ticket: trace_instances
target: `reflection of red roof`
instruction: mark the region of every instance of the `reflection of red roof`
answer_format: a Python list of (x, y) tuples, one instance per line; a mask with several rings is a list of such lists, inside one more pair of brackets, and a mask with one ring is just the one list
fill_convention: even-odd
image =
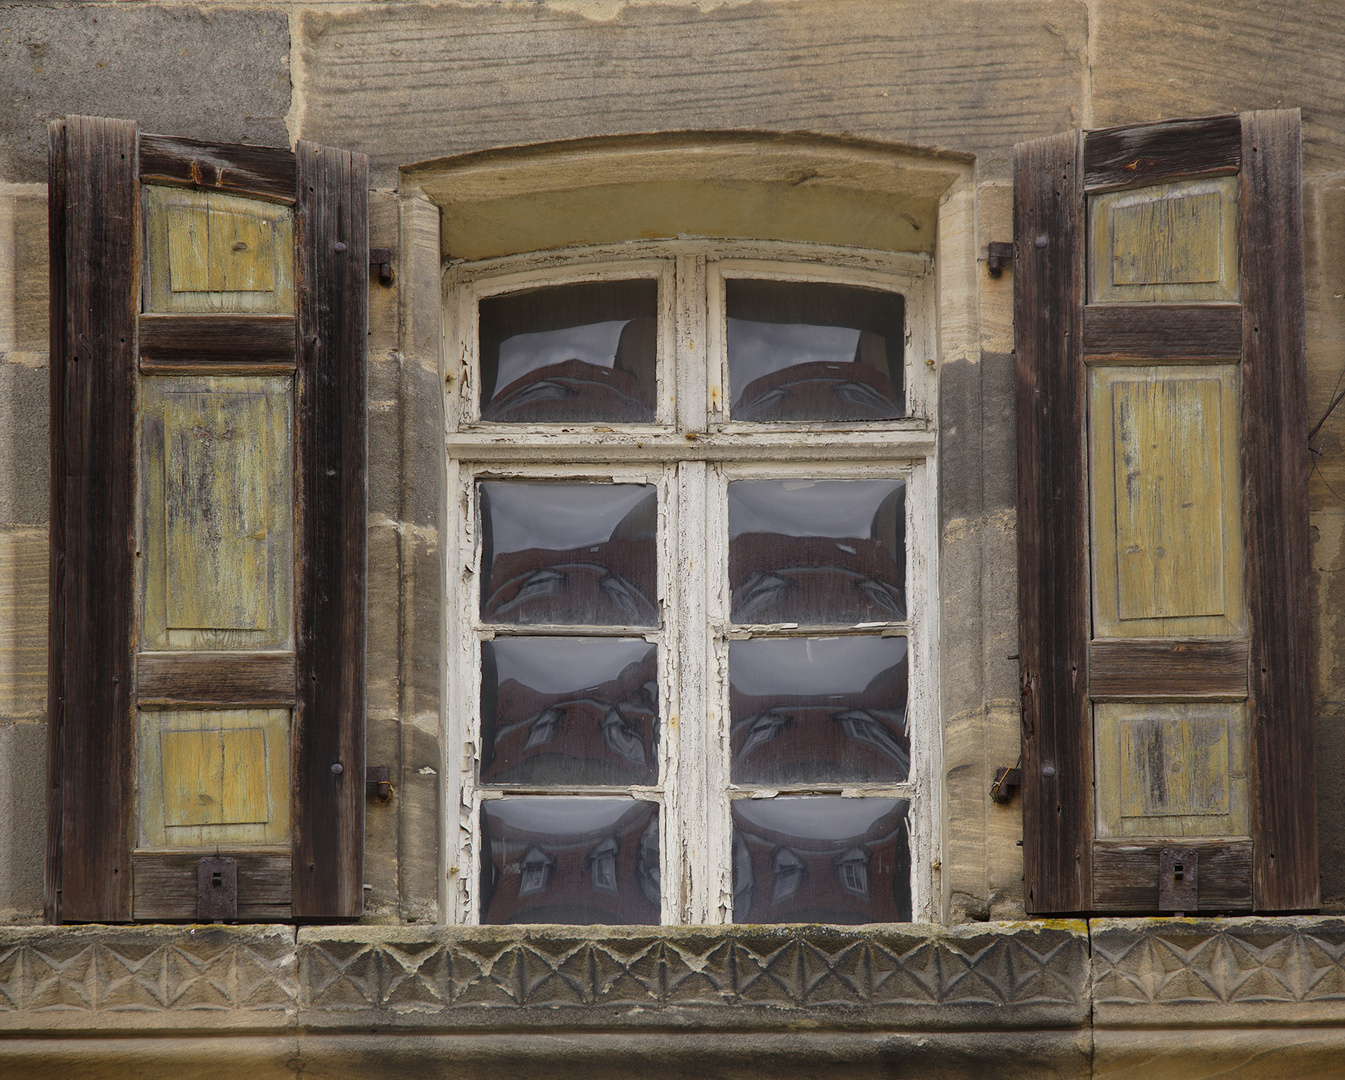
[[(897, 811), (882, 818), (863, 836), (829, 839), (803, 838), (752, 825), (735, 816), (735, 845), (741, 853), (735, 858), (735, 894), (734, 921), (764, 923), (812, 922), (848, 924), (910, 920), (910, 857), (903, 802)], [(740, 856), (745, 848), (746, 864)]]
[(615, 421), (648, 422), (654, 419), (653, 403), (649, 401), (638, 381), (631, 373), (574, 359), (535, 369), (516, 379), (499, 391), (482, 407), (481, 419), (485, 421), (546, 423), (551, 422)]
[(906, 613), (903, 590), (903, 570), (890, 550), (878, 540), (819, 536), (799, 537), (769, 532), (747, 532), (730, 540), (729, 565), (733, 620), (752, 623), (793, 622), (822, 624), (904, 620)]
[[(512, 828), (483, 810), (483, 839), (486, 843), (481, 922), (491, 924), (516, 923), (543, 923), (637, 925), (660, 923), (658, 848), (644, 838), (648, 829), (657, 834), (657, 804), (637, 801), (613, 826), (600, 830), (567, 834), (563, 817), (557, 817), (555, 831), (544, 833)], [(522, 862), (530, 855), (546, 861), (546, 869), (526, 887)], [(611, 864), (595, 873), (594, 861), (610, 850), (614, 839), (616, 851), (609, 856)]]
[(889, 376), (864, 363), (849, 361), (815, 361), (795, 365), (764, 375), (748, 384), (732, 407), (732, 419), (754, 421), (895, 419), (904, 414)]
[(656, 543), (651, 536), (632, 539), (617, 539), (562, 551), (534, 548), (496, 554), (483, 587), (482, 618), (489, 622), (571, 625), (613, 625), (658, 626), (656, 599)]
[(545, 694), (510, 678), (499, 684), (493, 716), (484, 716), (487, 761), (480, 776), (483, 783), (645, 784), (657, 782), (658, 724), (656, 651), (651, 647), (644, 661), (627, 665), (616, 678), (584, 690)]
[(881, 672), (864, 689), (848, 693), (810, 695), (794, 694), (745, 694), (730, 685), (732, 778), (735, 783), (777, 783), (903, 781), (909, 776), (910, 743), (905, 724), (908, 660), (904, 654), (900, 662)]

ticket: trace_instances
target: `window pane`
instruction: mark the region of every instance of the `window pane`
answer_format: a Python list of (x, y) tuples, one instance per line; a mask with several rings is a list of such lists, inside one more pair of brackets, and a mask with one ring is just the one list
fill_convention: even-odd
[(873, 289), (829, 284), (729, 279), (726, 283), (727, 344), (732, 419), (756, 421), (853, 420), (893, 419), (904, 415), (903, 385), (904, 303), (901, 295)]
[(905, 619), (904, 575), (905, 559), (905, 483), (899, 480), (771, 480), (731, 482), (728, 486), (729, 568), (733, 621), (740, 623), (848, 624)]
[(579, 784), (651, 784), (657, 782), (659, 733), (656, 647), (640, 639), (567, 638), (502, 638), (482, 644), (482, 783), (552, 785)]
[(482, 923), (639, 924), (658, 924), (661, 916), (658, 805), (629, 798), (518, 797), (485, 801), (482, 805)]
[(483, 581), (481, 588), (482, 619), (491, 623), (526, 624), (656, 626), (658, 622), (656, 574), (657, 499), (654, 484), (480, 482)]
[(907, 824), (908, 800), (819, 796), (778, 796), (771, 799), (736, 800), (732, 803), (733, 835), (734, 923), (779, 923), (802, 922), (841, 924), (911, 921), (910, 857)]
[(842, 638), (761, 638), (729, 643), (732, 782), (742, 784), (901, 782), (909, 777), (910, 747), (906, 721), (908, 671), (906, 638), (846, 637)]
[(584, 283), (536, 289), (480, 300), (479, 309), (482, 420), (511, 422), (653, 421), (656, 392), (657, 324), (657, 283), (651, 279)]

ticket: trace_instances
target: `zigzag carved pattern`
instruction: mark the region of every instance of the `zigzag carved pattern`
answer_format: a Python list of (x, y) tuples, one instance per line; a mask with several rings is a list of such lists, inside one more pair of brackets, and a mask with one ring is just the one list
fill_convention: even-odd
[(1214, 927), (1210, 925), (1095, 929), (1093, 938), (1094, 998), (1099, 1005), (1207, 1004), (1345, 1002), (1345, 922), (1316, 921), (1310, 930), (1292, 923), (1263, 921)]
[(454, 941), (318, 940), (301, 946), (301, 971), (308, 1009), (344, 1011), (379, 1007), (413, 1011), (465, 1007), (599, 1006), (629, 1008), (755, 1005), (800, 1009), (841, 1006), (1020, 1005), (1074, 1005), (1081, 999), (1087, 958), (1083, 940), (1071, 934), (984, 935), (963, 943), (954, 939), (851, 934), (831, 936), (822, 930), (758, 936), (730, 931), (599, 938), (550, 934), (522, 940), (473, 935)]
[(39, 938), (0, 944), (0, 1012), (112, 1012), (133, 1013), (210, 1010), (293, 1011), (298, 999), (292, 934), (248, 935), (245, 941), (229, 932), (200, 929), (152, 933), (110, 930), (99, 933), (76, 929), (48, 931)]

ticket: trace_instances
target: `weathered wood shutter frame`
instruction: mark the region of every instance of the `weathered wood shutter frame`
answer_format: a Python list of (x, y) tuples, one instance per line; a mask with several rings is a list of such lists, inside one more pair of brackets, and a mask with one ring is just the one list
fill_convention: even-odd
[[(134, 864), (134, 717), (137, 701), (222, 706), (292, 704), (291, 855), (283, 860), (239, 851), (240, 893), (252, 883), (293, 901), (259, 906), (252, 917), (287, 915), (300, 919), (355, 917), (362, 911), (367, 240), (367, 159), (300, 142), (297, 153), (140, 134), (132, 122), (73, 116), (51, 124), (49, 177), (52, 457), (49, 656), (49, 810), (46, 914), (49, 921), (126, 921), (138, 917), (133, 875), (143, 872), (179, 888), (195, 870), (190, 854)], [(137, 404), (138, 374), (280, 372), (295, 373), (296, 653), (141, 655), (137, 671), (135, 612)], [(162, 316), (140, 313), (141, 180), (258, 197), (297, 206), (299, 281), (295, 316)], [(195, 911), (174, 909), (166, 917), (191, 918)]]
[[(1015, 154), (1015, 310), (1018, 424), (1020, 658), (1022, 691), (1025, 890), (1029, 913), (1156, 909), (1157, 882), (1145, 879), (1157, 848), (1151, 841), (1106, 847), (1094, 843), (1094, 748), (1090, 697), (1154, 700), (1247, 695), (1251, 747), (1251, 844), (1194, 841), (1210, 882), (1199, 907), (1214, 910), (1247, 906), (1259, 911), (1309, 910), (1318, 906), (1308, 573), (1304, 312), (1299, 119), (1296, 109), (1171, 122), (1053, 137), (1019, 145)], [(1089, 573), (1089, 498), (1086, 462), (1087, 356), (1135, 362), (1217, 359), (1241, 365), (1241, 460), (1247, 631), (1243, 639), (1093, 641)], [(1086, 198), (1091, 194), (1186, 178), (1239, 174), (1239, 304), (1086, 305)]]

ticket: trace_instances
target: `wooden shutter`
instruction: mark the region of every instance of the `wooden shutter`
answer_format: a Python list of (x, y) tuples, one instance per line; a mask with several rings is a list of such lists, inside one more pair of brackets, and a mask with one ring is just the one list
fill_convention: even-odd
[(300, 142), (296, 150), (222, 146), (141, 133), (131, 122), (72, 116), (51, 124), (50, 174), (52, 451), (48, 916), (52, 921), (195, 920), (199, 861), (216, 854), (237, 860), (238, 917), (245, 919), (352, 917), (362, 911), (365, 492), (365, 360), (367, 309), (367, 162), (363, 157)]
[[(1025, 885), (1028, 912), (1306, 910), (1318, 906), (1308, 583), (1306, 410), (1299, 117), (1297, 111), (1273, 111), (1064, 135), (1022, 144), (1015, 153), (1015, 308), (1018, 426), (1020, 655), (1022, 690)], [(1181, 895), (1194, 876), (1195, 898)]]

